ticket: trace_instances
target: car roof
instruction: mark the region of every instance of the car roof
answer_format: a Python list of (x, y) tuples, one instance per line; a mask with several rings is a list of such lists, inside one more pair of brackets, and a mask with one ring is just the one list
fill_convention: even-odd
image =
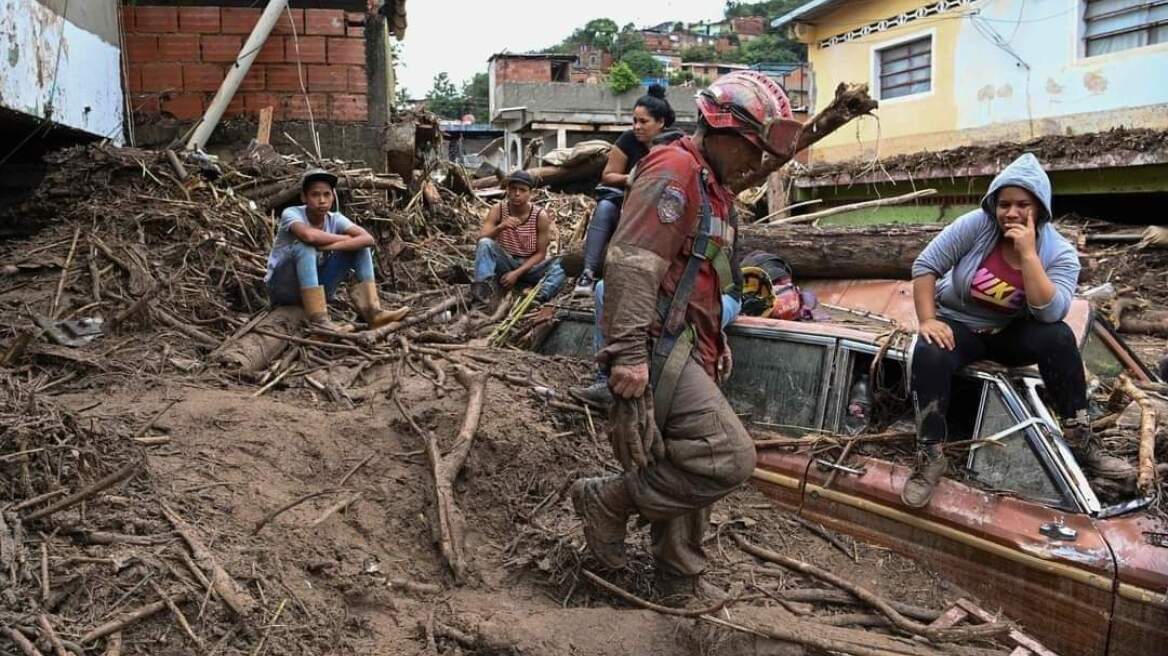
[[(911, 281), (858, 279), (854, 280), (817, 280), (801, 283), (802, 290), (814, 292), (822, 309), (831, 317), (831, 321), (789, 321), (756, 317), (740, 316), (735, 323), (739, 326), (764, 330), (773, 329), (804, 334), (821, 335), (872, 343), (876, 343), (877, 339), (897, 327), (908, 332), (916, 332), (917, 326)], [(1081, 345), (1085, 339), (1090, 317), (1090, 304), (1086, 299), (1077, 298), (1072, 301), (1066, 320)]]

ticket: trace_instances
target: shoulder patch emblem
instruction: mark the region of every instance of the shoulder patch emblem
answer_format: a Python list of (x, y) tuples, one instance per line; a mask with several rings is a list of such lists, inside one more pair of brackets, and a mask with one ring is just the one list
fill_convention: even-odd
[(665, 224), (670, 224), (675, 222), (684, 214), (686, 201), (684, 191), (677, 187), (671, 186), (667, 186), (662, 192), (658, 202), (657, 210), (660, 221)]

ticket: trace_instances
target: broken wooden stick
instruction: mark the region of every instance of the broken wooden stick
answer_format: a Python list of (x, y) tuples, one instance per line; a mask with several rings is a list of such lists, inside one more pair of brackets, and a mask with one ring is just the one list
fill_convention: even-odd
[[(79, 643), (84, 644), (120, 631), (138, 621), (158, 613), (168, 608), (168, 601), (157, 601), (145, 605), (123, 614), (116, 618), (91, 630), (80, 638)], [(179, 603), (186, 600), (187, 593), (181, 592), (171, 597), (172, 602)]]
[(1146, 392), (1136, 387), (1126, 375), (1120, 375), (1117, 386), (1135, 402), (1139, 405), (1141, 412), (1139, 435), (1137, 474), (1137, 489), (1143, 494), (1151, 494), (1156, 482), (1155, 444), (1156, 428), (1156, 408)]
[(420, 582), (402, 578), (393, 578), (386, 581), (386, 586), (391, 589), (399, 589), (413, 594), (424, 595), (438, 594), (442, 591), (442, 587), (436, 584)]
[(187, 635), (201, 650), (205, 649), (203, 642), (199, 636), (194, 632), (185, 615), (175, 602), (173, 598), (169, 595), (154, 581), (150, 581), (150, 586), (159, 597), (164, 601), (179, 625)]
[(379, 341), (385, 337), (399, 330), (428, 320), (458, 305), (462, 300), (461, 295), (454, 295), (433, 306), (422, 313), (406, 317), (401, 321), (391, 323), (375, 329), (354, 333), (337, 333), (329, 335), (338, 338), (357, 342), (362, 345), (369, 346)]
[(65, 287), (76, 249), (81, 230), (80, 224), (75, 230), (71, 245), (64, 264), (62, 268), (61, 275), (50, 307), (49, 316), (50, 319), (56, 319), (59, 307), (59, 303)]
[(184, 399), (172, 399), (161, 409), (154, 414), (133, 436), (134, 439), (144, 436), (162, 416), (164, 414), (172, 407)]
[(13, 627), (0, 627), (0, 635), (4, 635), (21, 649), (22, 653), (26, 656), (44, 656), (20, 631)]
[[(163, 514), (187, 544), (195, 561), (202, 570), (209, 573), (211, 584), (217, 594), (232, 611), (241, 616), (247, 616), (255, 605), (254, 600), (245, 592), (238, 588), (237, 584), (217, 562), (212, 554), (195, 533), (193, 528), (165, 504), (160, 504)], [(159, 602), (165, 608), (166, 602)]]
[(842, 213), (869, 208), (900, 204), (921, 198), (935, 195), (938, 190), (930, 188), (895, 196), (854, 203), (838, 206), (815, 212), (791, 217), (774, 219), (765, 225), (784, 225), (808, 223), (818, 219)]
[(468, 566), (465, 550), (465, 518), (457, 503), (453, 485), (470, 451), (481, 416), (486, 383), (489, 376), (484, 372), (473, 372), (465, 367), (459, 366), (454, 375), (468, 390), (467, 408), (461, 428), (449, 453), (445, 458), (440, 453), (436, 437), (416, 424), (411, 415), (395, 394), (394, 401), (402, 415), (418, 435), (423, 439), (432, 479), (436, 518), (432, 525), (433, 537), (452, 572), (456, 583), (460, 585), (465, 582)]
[(918, 645), (881, 634), (860, 630), (828, 626), (788, 616), (767, 626), (750, 626), (725, 620), (705, 612), (694, 615), (694, 611), (665, 607), (645, 600), (612, 584), (585, 570), (584, 575), (598, 585), (638, 607), (672, 616), (693, 617), (702, 621), (765, 638), (804, 645), (822, 650), (861, 656), (938, 656), (946, 653), (925, 645)]
[(708, 608), (696, 609), (675, 608), (659, 605), (640, 598), (611, 583), (590, 571), (581, 569), (583, 575), (589, 580), (603, 589), (637, 606), (663, 614), (672, 616), (693, 618), (712, 613), (716, 613), (724, 608), (728, 600), (723, 600)]
[(94, 483), (80, 491), (44, 508), (30, 513), (24, 520), (31, 522), (70, 508), (95, 495), (129, 478), (140, 469), (143, 463), (142, 458), (136, 458), (125, 466)]
[(896, 628), (911, 634), (923, 636), (935, 642), (953, 642), (972, 639), (985, 639), (1007, 632), (1011, 629), (1010, 624), (998, 623), (990, 623), (969, 627), (937, 629), (905, 617), (885, 600), (869, 590), (823, 569), (752, 544), (739, 534), (735, 533), (731, 535), (741, 549), (761, 559), (820, 579), (849, 592), (886, 616)]
[(183, 164), (172, 149), (166, 149), (165, 155), (168, 162), (174, 170), (179, 181), (180, 182), (184, 182), (189, 176), (188, 172)]
[(287, 503), (271, 511), (263, 516), (252, 529), (252, 535), (258, 534), (259, 531), (278, 515), (299, 505), (314, 498), (335, 492), (337, 488), (331, 488), (306, 494)]
[(65, 648), (51, 623), (46, 615), (40, 614), (37, 619), (39, 627), (45, 638), (53, 648), (54, 656), (69, 656)]
[(340, 501), (327, 508), (321, 515), (310, 524), (310, 528), (316, 528), (334, 514), (342, 510), (356, 501), (362, 496), (362, 492), (358, 491), (346, 497)]

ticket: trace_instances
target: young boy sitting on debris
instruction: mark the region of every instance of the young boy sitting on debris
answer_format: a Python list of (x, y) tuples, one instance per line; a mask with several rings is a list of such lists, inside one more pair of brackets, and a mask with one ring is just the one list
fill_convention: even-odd
[(265, 279), (271, 303), (276, 306), (302, 304), (311, 331), (351, 332), (352, 326), (334, 324), (329, 317), (326, 300), (332, 299), (339, 285), (352, 272), (356, 274), (357, 283), (349, 288), (350, 299), (360, 315), (372, 329), (401, 319), (410, 311), (404, 307), (392, 311), (382, 310), (374, 277), (372, 254), (374, 239), (369, 233), (339, 212), (331, 211), (334, 203), (337, 177), (323, 169), (311, 169), (301, 177), (301, 198), (303, 205), (288, 207), (283, 211), (268, 262)]
[(482, 223), (476, 251), (472, 298), (476, 304), (487, 305), (498, 293), (500, 288), (511, 288), (520, 283), (541, 285), (534, 301), (541, 303), (548, 301), (558, 292), (566, 277), (558, 258), (548, 258), (547, 253), (551, 240), (553, 225), (549, 214), (531, 202), (532, 189), (535, 185), (533, 175), (519, 169), (506, 177), (506, 199), (492, 207)]

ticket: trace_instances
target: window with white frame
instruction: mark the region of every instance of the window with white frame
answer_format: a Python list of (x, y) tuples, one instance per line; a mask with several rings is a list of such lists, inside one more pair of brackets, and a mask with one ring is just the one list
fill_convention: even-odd
[(1160, 43), (1168, 43), (1168, 0), (1085, 0), (1084, 23), (1084, 35), (1085, 55), (1089, 57)]
[(932, 36), (928, 36), (876, 50), (876, 66), (878, 95), (879, 99), (889, 99), (927, 92), (931, 91), (931, 58)]

